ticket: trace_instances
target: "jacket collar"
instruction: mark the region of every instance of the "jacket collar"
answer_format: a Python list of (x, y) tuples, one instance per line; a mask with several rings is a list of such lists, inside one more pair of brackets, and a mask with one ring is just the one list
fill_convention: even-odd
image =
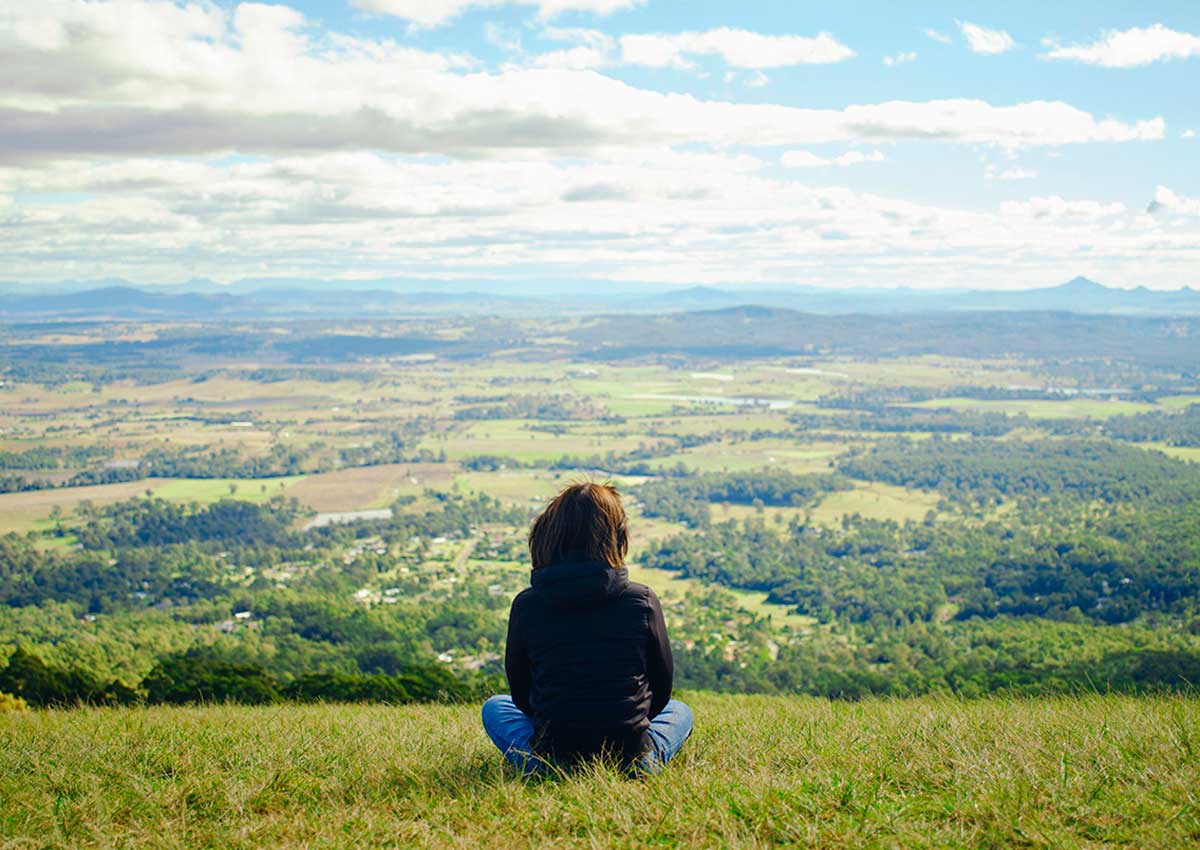
[(531, 571), (530, 582), (535, 591), (544, 596), (554, 607), (590, 607), (601, 604), (623, 592), (629, 583), (628, 571), (625, 567), (613, 568), (604, 563), (587, 560), (565, 560)]

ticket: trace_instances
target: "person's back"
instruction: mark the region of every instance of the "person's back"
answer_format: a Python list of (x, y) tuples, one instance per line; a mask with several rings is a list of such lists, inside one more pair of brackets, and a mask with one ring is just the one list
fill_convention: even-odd
[(675, 754), (692, 729), (691, 713), (683, 703), (670, 699), (674, 667), (660, 604), (651, 589), (630, 581), (623, 563), (628, 544), (624, 511), (613, 487), (582, 483), (565, 489), (536, 520), (529, 536), (532, 559), (531, 586), (513, 599), (505, 661), (512, 697), (494, 697), (483, 706), (484, 725), (490, 737), (516, 765), (531, 770), (537, 761), (567, 766), (584, 757), (600, 754), (614, 755), (621, 763), (652, 770)]

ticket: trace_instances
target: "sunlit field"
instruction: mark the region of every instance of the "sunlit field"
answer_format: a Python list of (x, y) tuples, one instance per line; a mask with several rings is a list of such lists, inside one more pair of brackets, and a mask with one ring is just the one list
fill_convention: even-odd
[(820, 699), (685, 695), (697, 716), (696, 732), (664, 774), (634, 781), (600, 765), (557, 779), (523, 780), (504, 764), (479, 727), (477, 707), (295, 706), (76, 710), (0, 717), (0, 814), (6, 846), (65, 848), (197, 846), (253, 847), (777, 847), (1100, 847), (1173, 850), (1200, 842), (1194, 790), (1200, 779), (1200, 710), (1192, 699), (1086, 696), (1038, 700), (905, 700), (832, 703)]

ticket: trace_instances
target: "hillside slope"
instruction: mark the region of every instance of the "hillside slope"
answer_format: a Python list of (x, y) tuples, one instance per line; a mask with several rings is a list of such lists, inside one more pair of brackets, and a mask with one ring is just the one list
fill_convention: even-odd
[(601, 768), (561, 780), (524, 782), (504, 766), (479, 729), (476, 708), (468, 706), (97, 709), (0, 715), (0, 846), (77, 847), (745, 847), (1186, 847), (1200, 843), (1200, 703), (1194, 699), (1113, 697), (959, 701), (939, 698), (841, 703), (809, 699), (690, 695), (699, 726), (677, 763), (661, 776), (631, 782)]

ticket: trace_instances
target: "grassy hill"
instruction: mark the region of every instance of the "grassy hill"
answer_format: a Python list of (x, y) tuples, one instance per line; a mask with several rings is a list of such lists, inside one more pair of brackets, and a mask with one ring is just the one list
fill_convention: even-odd
[(557, 780), (523, 781), (504, 765), (479, 728), (477, 709), (469, 706), (311, 706), (88, 709), (0, 714), (0, 847), (676, 847), (1095, 847), (1174, 848), (1200, 845), (1200, 703), (1195, 698), (1098, 696), (960, 701), (946, 698), (836, 703), (818, 699), (690, 694), (698, 726), (682, 755), (664, 775), (630, 781), (602, 767)]

